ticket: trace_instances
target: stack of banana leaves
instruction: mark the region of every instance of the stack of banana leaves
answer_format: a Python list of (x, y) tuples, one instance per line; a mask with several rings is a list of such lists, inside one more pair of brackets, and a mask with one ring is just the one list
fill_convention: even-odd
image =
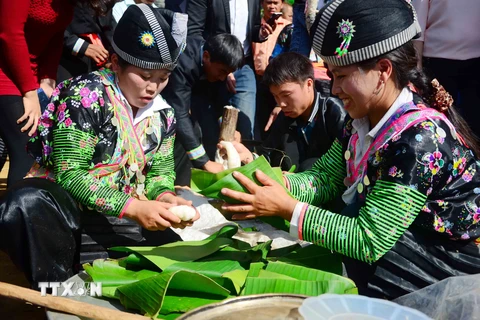
[(157, 247), (116, 247), (111, 250), (126, 252), (128, 257), (117, 260), (97, 260), (84, 266), (85, 271), (90, 275), (93, 282), (102, 282), (102, 293), (104, 298), (118, 299), (126, 309), (139, 312), (153, 318), (173, 319), (188, 311), (201, 306), (237, 296), (270, 293), (287, 293), (314, 296), (325, 293), (356, 294), (357, 290), (354, 283), (349, 279), (342, 276), (341, 257), (326, 249), (313, 245), (302, 247), (298, 244), (280, 249), (271, 250), (271, 241), (253, 246), (233, 238), (238, 230), (237, 226), (227, 225), (205, 240), (176, 242)]
[(238, 191), (247, 192), (249, 191), (235, 179), (232, 173), (236, 171), (240, 172), (253, 181), (259, 184), (255, 176), (256, 170), (260, 170), (275, 181), (283, 185), (282, 171), (281, 168), (277, 167), (272, 168), (263, 155), (248, 164), (239, 168), (229, 169), (215, 174), (205, 171), (197, 169), (192, 169), (191, 186), (192, 190), (199, 193), (208, 198), (221, 199), (230, 203), (235, 203), (235, 201), (222, 195), (220, 191), (223, 188), (227, 188)]

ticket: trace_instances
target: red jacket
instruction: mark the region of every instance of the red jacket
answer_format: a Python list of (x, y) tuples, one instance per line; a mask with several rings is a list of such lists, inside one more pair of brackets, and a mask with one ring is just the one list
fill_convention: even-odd
[(39, 80), (46, 78), (56, 79), (57, 70), (62, 50), (64, 31), (73, 17), (73, 4), (68, 0), (0, 0), (0, 95), (22, 95), (26, 92), (39, 88)]

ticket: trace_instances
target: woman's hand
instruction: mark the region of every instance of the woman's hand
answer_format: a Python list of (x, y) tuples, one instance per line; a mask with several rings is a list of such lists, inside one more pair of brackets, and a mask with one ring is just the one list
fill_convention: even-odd
[[(239, 155), (240, 159), (242, 163), (247, 164), (253, 161), (253, 155), (242, 143), (234, 141), (231, 141), (232, 144)], [(217, 144), (217, 148), (218, 148), (222, 157), (227, 154), (227, 152), (225, 148), (222, 144)]]
[[(174, 206), (186, 205), (187, 206), (193, 207), (192, 202), (193, 201), (186, 200), (171, 193), (166, 193), (158, 199), (158, 201), (171, 204)], [(196, 212), (196, 213), (195, 217), (191, 220), (187, 221), (181, 221), (181, 223), (184, 227), (193, 225), (193, 221), (194, 222), (200, 218), (200, 214), (196, 208), (194, 208)]]
[(175, 205), (176, 206), (183, 205), (192, 206), (192, 201), (189, 201), (182, 198), (172, 193), (166, 193), (159, 198), (157, 198), (158, 201)]
[(28, 135), (31, 136), (34, 134), (37, 128), (38, 124), (41, 114), (41, 110), (38, 95), (36, 90), (32, 90), (25, 93), (23, 97), (24, 110), (24, 114), (17, 120), (17, 124), (21, 123), (28, 119), (25, 125), (21, 128), (21, 132), (24, 132), (30, 129)]
[(127, 208), (123, 217), (129, 218), (137, 222), (144, 228), (150, 231), (156, 231), (160, 230), (162, 231), (170, 227), (183, 229), (187, 224), (182, 223), (181, 219), (168, 210), (175, 205), (154, 201), (143, 201), (134, 199)]
[(222, 206), (222, 209), (235, 213), (231, 218), (239, 220), (249, 219), (261, 216), (279, 216), (286, 220), (290, 220), (296, 205), (298, 201), (289, 196), (284, 188), (278, 183), (270, 178), (258, 169), (256, 175), (257, 179), (264, 186), (259, 186), (242, 174), (238, 172), (233, 173), (234, 177), (250, 192), (250, 194), (239, 192), (224, 188), (221, 191), (223, 195), (239, 201), (243, 203), (238, 205), (228, 204)]

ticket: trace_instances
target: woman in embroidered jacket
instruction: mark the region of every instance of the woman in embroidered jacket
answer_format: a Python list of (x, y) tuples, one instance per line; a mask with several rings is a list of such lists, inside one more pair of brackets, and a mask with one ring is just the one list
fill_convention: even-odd
[(52, 99), (41, 119), (37, 135), (30, 140), (29, 151), (38, 161), (29, 174), (35, 178), (25, 180), (10, 190), (0, 208), (1, 249), (5, 249), (33, 283), (40, 281), (62, 281), (73, 275), (74, 264), (107, 257), (106, 248), (119, 245), (158, 245), (180, 239), (169, 227), (182, 228), (193, 223), (197, 217), (184, 223), (167, 209), (174, 205), (192, 203), (176, 197), (174, 190), (174, 171), (173, 148), (175, 133), (174, 111), (159, 95), (185, 46), (186, 16), (141, 4), (129, 7), (116, 29), (113, 39), (112, 71), (104, 69), (63, 82), (54, 90)]
[[(225, 209), (232, 211), (238, 219), (275, 215), (290, 221), (290, 230), (292, 235), (343, 254), (349, 276), (355, 281), (361, 294), (393, 298), (418, 289), (450, 276), (480, 272), (480, 252), (474, 241), (480, 237), (480, 165), (476, 141), (470, 135), (464, 123), (449, 106), (450, 99), (435, 82), (430, 83), (416, 65), (417, 61), (412, 41), (420, 32), (413, 7), (405, 0), (335, 0), (320, 11), (312, 31), (313, 48), (328, 65), (333, 78), (332, 93), (342, 99), (349, 116), (346, 120), (343, 136), (338, 138), (329, 151), (307, 172), (285, 176), (285, 186), (294, 197), (288, 196), (284, 188), (258, 171), (257, 178), (264, 186), (258, 186), (239, 174), (234, 175), (251, 193), (247, 194), (225, 189), (222, 194), (246, 203), (239, 205), (226, 205)], [(346, 205), (340, 214), (321, 209), (320, 205), (340, 194)], [(414, 86), (414, 90), (423, 96), (425, 100), (410, 89)]]

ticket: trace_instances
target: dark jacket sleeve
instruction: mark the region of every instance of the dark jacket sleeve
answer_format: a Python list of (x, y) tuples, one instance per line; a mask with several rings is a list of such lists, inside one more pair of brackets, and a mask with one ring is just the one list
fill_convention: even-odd
[(262, 17), (261, 16), (261, 12), (260, 1), (258, 0), (254, 0), (256, 1), (255, 6), (256, 10), (255, 8), (254, 12), (249, 12), (250, 15), (254, 15), (251, 18), (250, 23), (252, 23), (251, 34), (251, 41), (254, 42), (260, 43), (265, 41), (268, 39), (260, 39), (259, 34), (260, 36), (261, 21)]
[(338, 98), (332, 97), (327, 97), (325, 103), (325, 108), (324, 113), (326, 129), (327, 133), (329, 137), (332, 142), (336, 139), (341, 139), (343, 130), (344, 123), (346, 112), (343, 107), (343, 103)]
[[(89, 42), (84, 40), (80, 38), (76, 34), (72, 32), (70, 25), (65, 31), (64, 34), (64, 51), (69, 52), (74, 56), (83, 57), (88, 47), (89, 43)], [(79, 44), (83, 41), (82, 45), (76, 47), (77, 41)], [(74, 48), (76, 49), (74, 52)]]
[(198, 36), (203, 37), (204, 32), (207, 21), (208, 5), (208, 0), (190, 0), (187, 2), (187, 6), (186, 10), (188, 15), (188, 36)]
[(200, 45), (191, 41), (187, 41), (187, 49), (180, 58), (178, 65), (170, 76), (168, 85), (161, 93), (163, 98), (172, 106), (175, 111), (175, 115), (177, 123), (177, 128), (176, 139), (181, 143), (185, 150), (194, 167), (201, 168), (209, 159), (204, 149), (200, 139), (194, 130), (193, 124), (190, 118), (190, 111), (192, 94), (192, 90), (200, 76), (200, 70), (201, 66), (195, 64), (196, 59), (200, 57)]

